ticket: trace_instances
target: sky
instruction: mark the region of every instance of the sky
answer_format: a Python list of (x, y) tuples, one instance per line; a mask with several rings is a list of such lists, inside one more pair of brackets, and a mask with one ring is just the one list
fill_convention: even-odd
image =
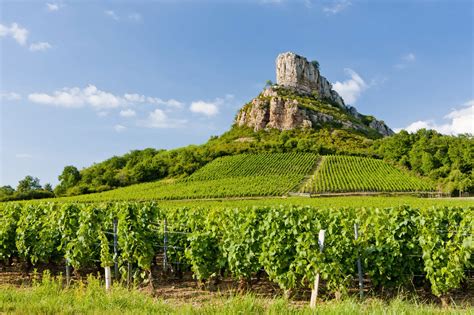
[(27, 174), (40, 178), (42, 184), (56, 184), (64, 166), (73, 165), (80, 169), (113, 156), (148, 147), (169, 149), (206, 142), (210, 136), (222, 134), (229, 128), (239, 108), (260, 93), (267, 80), (275, 80), (275, 59), (280, 52), (292, 51), (320, 63), (321, 72), (347, 102), (365, 114), (372, 114), (395, 130), (405, 129), (412, 132), (420, 128), (432, 128), (446, 134), (474, 133), (474, 51), (473, 28), (474, 2), (454, 0), (446, 1), (267, 0), (83, 1), (0, 1), (0, 185), (16, 186)]

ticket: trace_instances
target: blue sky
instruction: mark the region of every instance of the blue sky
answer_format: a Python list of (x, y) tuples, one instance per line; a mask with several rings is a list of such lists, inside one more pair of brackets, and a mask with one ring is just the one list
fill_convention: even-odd
[(0, 34), (1, 185), (15, 185), (26, 175), (38, 176), (42, 183), (55, 183), (65, 164), (81, 168), (110, 157), (146, 147), (170, 148), (203, 143), (212, 135), (218, 135), (228, 129), (238, 109), (261, 91), (266, 79), (275, 80), (275, 58), (281, 52), (292, 51), (320, 62), (322, 72), (346, 100), (363, 113), (376, 115), (394, 129), (405, 128), (411, 131), (421, 127), (431, 127), (446, 133), (473, 132), (474, 85), (473, 80), (473, 1), (319, 1), (313, 0), (197, 1), (49, 1), (1, 1)]

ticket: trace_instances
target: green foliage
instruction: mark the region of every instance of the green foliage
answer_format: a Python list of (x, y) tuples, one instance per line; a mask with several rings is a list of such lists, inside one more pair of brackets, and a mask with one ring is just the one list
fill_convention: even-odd
[(74, 186), (80, 181), (81, 177), (79, 170), (76, 167), (72, 166), (66, 166), (63, 170), (62, 174), (58, 176), (58, 180), (61, 182), (57, 186), (55, 190), (58, 195), (66, 194), (68, 189), (72, 188)]
[(17, 253), (15, 242), (17, 225), (18, 220), (20, 216), (21, 206), (13, 203), (3, 205), (0, 215), (0, 260), (4, 260), (8, 259)]
[(325, 192), (359, 192), (363, 191), (382, 192), (413, 191), (428, 191), (433, 190), (433, 185), (426, 179), (419, 178), (387, 163), (381, 160), (371, 158), (350, 156), (323, 156), (319, 165), (316, 171), (306, 183), (301, 188), (302, 192), (318, 193)]
[[(82, 205), (78, 214), (77, 220), (78, 224), (75, 228), (74, 225), (76, 222), (74, 216), (70, 218), (68, 223), (75, 232), (70, 238), (65, 245), (65, 257), (74, 268), (79, 269), (89, 267), (94, 265), (94, 260), (99, 260), (100, 256), (99, 232), (103, 225), (104, 210), (101, 206), (92, 204), (91, 206)], [(64, 211), (74, 211), (74, 208), (65, 208)]]
[(440, 134), (433, 130), (428, 130), (422, 129), (412, 134), (405, 131), (401, 131), (393, 136), (378, 140), (374, 144), (373, 149), (374, 153), (387, 160), (412, 170), (422, 175), (428, 176), (432, 179), (438, 182), (438, 186), (448, 193), (465, 192), (463, 191), (474, 192), (473, 172), (474, 150), (474, 137), (470, 135), (449, 136)]
[[(328, 292), (344, 292), (356, 275), (356, 260), (360, 256), (367, 274), (375, 285), (380, 287), (409, 285), (414, 275), (425, 272), (435, 295), (444, 295), (459, 287), (466, 275), (465, 270), (472, 267), (474, 207), (438, 207), (418, 209), (407, 206), (384, 208), (324, 208), (293, 206), (242, 208), (189, 209), (169, 210), (161, 209), (154, 203), (121, 202), (114, 204), (58, 204), (46, 203), (0, 204), (1, 215), (11, 227), (0, 227), (1, 257), (17, 257), (34, 265), (42, 262), (57, 261), (66, 256), (74, 268), (86, 268), (100, 259), (102, 266), (110, 266), (113, 260), (110, 252), (109, 233), (113, 218), (118, 216), (119, 263), (128, 262), (144, 271), (148, 271), (162, 241), (163, 233), (156, 227), (166, 218), (170, 232), (180, 232), (175, 240), (183, 248), (181, 254), (171, 254), (182, 263), (190, 265), (195, 277), (200, 280), (218, 278), (227, 272), (239, 279), (248, 279), (263, 267), (271, 279), (283, 289), (311, 286), (317, 272), (326, 280)], [(324, 250), (320, 252), (316, 234), (322, 229), (327, 230)], [(356, 241), (354, 237), (354, 223), (359, 225), (360, 237)]]
[(357, 242), (363, 256), (363, 267), (372, 280), (375, 286), (392, 286), (401, 285), (412, 280), (412, 275), (422, 273), (421, 266), (421, 249), (418, 240), (419, 231), (417, 221), (420, 216), (419, 210), (415, 208), (407, 206), (400, 206), (400, 207), (380, 209), (365, 209), (360, 212), (360, 224), (359, 232), (361, 236)]
[(263, 219), (265, 210), (255, 207), (248, 209), (245, 216), (239, 215), (240, 209), (229, 210), (226, 214), (226, 219), (227, 223), (224, 227), (223, 240), (223, 250), (227, 259), (229, 270), (233, 277), (249, 281), (252, 275), (258, 272), (261, 267), (259, 260), (261, 249), (262, 238), (263, 234), (259, 227)]
[(464, 269), (470, 268), (474, 265), (471, 259), (474, 249), (474, 208), (459, 209), (450, 207), (444, 207), (442, 208), (431, 208), (423, 211), (419, 219), (419, 225), (420, 233), (419, 242), (423, 252), (424, 268), (427, 278), (431, 284), (432, 291), (435, 295), (440, 296), (447, 293), (451, 290), (459, 287), (461, 282), (465, 277)]
[(33, 264), (40, 262), (47, 262), (56, 256), (57, 250), (59, 243), (59, 236), (54, 226), (54, 221), (50, 219), (50, 214), (54, 212), (54, 204), (48, 204), (43, 205), (39, 204), (30, 204), (21, 208), (21, 212), (17, 223), (16, 234), (16, 249), (19, 256), (27, 262)]
[(99, 231), (100, 249), (100, 256), (101, 266), (104, 267), (108, 267), (113, 266), (114, 263), (112, 254), (110, 252), (109, 242), (106, 235), (103, 231)]
[(17, 192), (22, 193), (27, 193), (34, 190), (38, 190), (42, 188), (39, 182), (40, 182), (38, 178), (29, 175), (24, 178), (24, 179), (19, 181), (19, 183), (17, 187)]
[(121, 248), (121, 262), (125, 271), (125, 263), (135, 264), (143, 270), (150, 270), (156, 247), (158, 243), (157, 234), (155, 231), (159, 213), (157, 206), (153, 203), (148, 204), (132, 203), (120, 203), (116, 205), (114, 210), (118, 217), (118, 233), (120, 236), (118, 240), (119, 247)]

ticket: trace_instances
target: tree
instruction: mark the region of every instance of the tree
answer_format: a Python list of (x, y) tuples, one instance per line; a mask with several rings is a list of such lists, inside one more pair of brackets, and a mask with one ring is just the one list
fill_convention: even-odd
[(267, 80), (265, 86), (266, 87), (270, 87), (274, 84), (273, 83), (271, 80)]
[(39, 190), (42, 188), (40, 184), (40, 180), (37, 178), (29, 175), (24, 178), (24, 179), (19, 181), (19, 183), (17, 187), (17, 192), (20, 193), (28, 193), (32, 191)]
[(78, 170), (75, 166), (65, 166), (62, 173), (58, 178), (60, 182), (59, 186), (60, 185), (66, 189), (67, 189), (75, 185), (80, 181), (81, 177), (81, 176)]
[(46, 191), (53, 192), (53, 189), (51, 184), (50, 183), (46, 183), (43, 187), (44, 190)]
[(11, 196), (15, 193), (15, 189), (8, 185), (0, 187), (0, 199)]

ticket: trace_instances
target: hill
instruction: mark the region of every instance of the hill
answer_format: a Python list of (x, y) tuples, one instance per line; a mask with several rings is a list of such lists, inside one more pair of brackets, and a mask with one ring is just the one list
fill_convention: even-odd
[(312, 169), (317, 161), (317, 155), (309, 153), (266, 153), (264, 154), (245, 154), (223, 157), (214, 160), (189, 177), (177, 180), (163, 180), (155, 182), (139, 184), (100, 193), (77, 196), (71, 197), (76, 201), (132, 200), (162, 200), (208, 198), (271, 196), (281, 196), (295, 188)]
[(343, 156), (320, 156), (309, 153), (265, 153), (261, 154), (243, 154), (218, 158), (208, 164), (190, 176), (177, 180), (163, 180), (150, 183), (139, 184), (100, 193), (69, 197), (77, 201), (138, 200), (167, 200), (248, 197), (283, 196), (296, 191), (307, 193), (370, 192), (404, 192), (427, 191), (432, 190), (433, 186), (429, 181), (415, 176), (383, 161), (370, 158)]

